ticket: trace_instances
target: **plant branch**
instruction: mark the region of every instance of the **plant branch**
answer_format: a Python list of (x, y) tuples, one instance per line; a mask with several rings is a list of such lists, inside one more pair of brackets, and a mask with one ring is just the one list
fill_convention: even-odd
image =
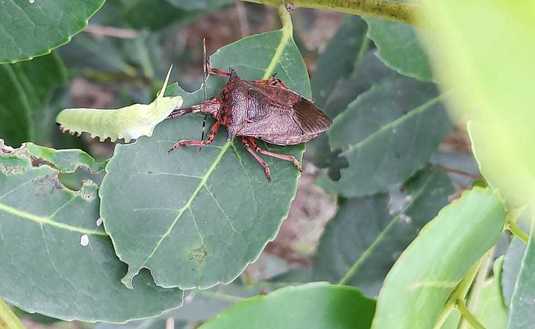
[[(289, 0), (288, 2), (297, 7), (331, 10), (354, 15), (363, 15), (374, 16), (409, 24), (415, 24), (415, 17), (418, 9), (418, 5), (386, 0)], [(242, 0), (245, 1), (263, 4), (271, 6), (279, 6), (285, 0)]]
[(460, 299), (456, 299), (456, 306), (459, 311), (461, 314), (462, 318), (466, 320), (474, 329), (485, 329), (485, 328), (470, 311), (466, 306), (464, 301)]

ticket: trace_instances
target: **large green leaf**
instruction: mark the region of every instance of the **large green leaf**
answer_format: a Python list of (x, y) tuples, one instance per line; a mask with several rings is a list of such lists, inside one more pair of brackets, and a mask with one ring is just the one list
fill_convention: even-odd
[(387, 65), (401, 74), (422, 80), (432, 80), (432, 74), (428, 58), (421, 46), (417, 37), (416, 29), (412, 26), (404, 23), (390, 21), (372, 17), (366, 17), (365, 19), (369, 27), (368, 37), (372, 39), (378, 48), (377, 56)]
[(259, 296), (250, 298), (238, 303), (220, 314), (200, 327), (202, 329), (233, 329), (237, 328), (260, 329), (268, 328), (273, 329), (284, 329), (288, 328), (303, 329), (366, 329), (370, 328), (375, 305), (374, 301), (362, 296), (359, 291), (351, 287), (330, 285), (325, 283), (311, 283), (300, 286), (288, 287), (276, 291), (265, 296)]
[(436, 75), (444, 84), (445, 89), (453, 89), (449, 103), (451, 110), (460, 117), (470, 119), (474, 125), (472, 132), (472, 145), (480, 163), (481, 171), (490, 184), (498, 188), (511, 204), (517, 205), (527, 202), (533, 202), (535, 195), (535, 153), (531, 151), (531, 143), (535, 138), (535, 110), (535, 96), (532, 85), (535, 68), (532, 61), (535, 56), (535, 12), (532, 1), (518, 1), (482, 0), (464, 1), (460, 0), (444, 1), (424, 0), (423, 4), (422, 31), (427, 48), (432, 56)]
[(535, 305), (535, 221), (532, 221), (531, 225), (530, 236), (527, 247), (521, 262), (520, 269), (514, 288), (510, 308), (510, 312), (507, 329), (520, 329), (535, 328), (535, 313), (533, 312)]
[(8, 64), (0, 65), (0, 138), (4, 138), (10, 145), (19, 145), (26, 141), (35, 140), (38, 134), (43, 133), (41, 129), (49, 129), (54, 126), (53, 121), (44, 119), (50, 117), (44, 112), (52, 91), (65, 82), (65, 73), (62, 61), (53, 53), (52, 55), (38, 58), (32, 61), (14, 64)]
[(96, 183), (90, 180), (84, 181), (79, 191), (70, 190), (60, 183), (59, 173), (70, 172), (78, 167), (98, 169), (98, 165), (79, 150), (66, 150), (56, 153), (52, 150), (32, 145), (15, 150), (6, 147), (0, 142), (0, 251), (0, 262), (2, 266), (0, 273), (0, 295), (9, 302), (29, 312), (36, 312), (66, 320), (77, 319), (87, 321), (109, 321), (118, 322), (155, 315), (181, 304), (182, 292), (176, 289), (163, 289), (155, 286), (149, 274), (145, 273), (136, 279), (134, 291), (121, 284), (120, 279), (127, 267), (116, 258), (110, 239), (102, 228), (97, 226), (99, 203)]
[(433, 328), (441, 314), (451, 293), (463, 278), (465, 274), (499, 238), (505, 221), (505, 210), (499, 198), (489, 189), (474, 188), (446, 207), (428, 224), (423, 228), (418, 236), (400, 257), (387, 276), (379, 296), (373, 329), (396, 328), (424, 329)]
[(102, 6), (105, 0), (94, 0), (76, 1), (66, 0), (44, 1), (35, 0), (27, 1), (8, 0), (0, 2), (0, 63), (13, 62), (30, 59), (36, 56), (47, 54), (53, 49), (68, 42), (73, 35), (77, 33), (85, 27), (89, 18)]
[[(129, 286), (132, 278), (143, 268), (149, 268), (158, 285), (166, 287), (178, 286), (184, 288), (209, 287), (221, 282), (231, 282), (247, 265), (257, 257), (267, 242), (274, 238), (295, 194), (298, 172), (289, 162), (266, 158), (271, 168), (273, 181), (268, 183), (260, 167), (244, 149), (238, 139), (226, 141), (224, 132), (220, 133), (214, 144), (199, 151), (195, 148), (187, 148), (168, 153), (169, 149), (176, 140), (186, 138), (199, 139), (202, 116), (188, 116), (175, 120), (164, 122), (157, 127), (152, 138), (140, 138), (135, 144), (118, 146), (108, 166), (100, 193), (102, 200), (101, 211), (107, 231), (111, 236), (119, 258), (130, 266), (123, 282)], [(224, 69), (232, 67), (244, 78), (269, 78), (274, 72), (294, 90), (309, 98), (310, 88), (306, 68), (291, 36), (292, 30), (288, 22), (284, 29), (245, 38), (218, 50), (211, 58), (212, 65)], [(200, 102), (202, 93), (189, 94), (175, 88), (173, 93), (182, 95), (185, 107)], [(274, 151), (302, 156), (303, 146), (285, 147), (265, 146)], [(219, 79), (211, 78), (209, 92), (214, 94)], [(117, 193), (125, 188), (128, 193)]]
[(450, 122), (441, 104), (440, 98), (433, 84), (400, 77), (385, 80), (359, 96), (343, 113), (336, 117), (329, 132), (329, 139), (332, 149), (342, 149), (340, 156), (347, 159), (349, 167), (341, 169), (341, 179), (327, 183), (329, 189), (348, 197), (362, 196), (387, 191), (391, 185), (403, 182), (417, 171), (425, 166), (431, 156), (450, 128)]
[(376, 296), (383, 283), (384, 278), (400, 254), (409, 244), (423, 226), (437, 214), (440, 209), (448, 203), (448, 196), (453, 193), (453, 188), (447, 175), (437, 171), (431, 170), (422, 173), (409, 182), (405, 187), (406, 193), (403, 197), (407, 203), (400, 212), (393, 214), (389, 211), (388, 206), (389, 199), (387, 195), (378, 195), (367, 197), (350, 199), (343, 201), (336, 216), (327, 226), (318, 247), (314, 269), (314, 279), (336, 282), (343, 278), (344, 283), (357, 286), (370, 296)]

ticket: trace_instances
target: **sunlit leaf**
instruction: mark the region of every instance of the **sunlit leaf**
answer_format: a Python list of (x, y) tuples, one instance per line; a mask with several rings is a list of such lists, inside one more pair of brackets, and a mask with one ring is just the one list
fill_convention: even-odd
[(464, 193), (460, 198), (441, 210), (437, 216), (423, 228), (418, 236), (402, 254), (387, 276), (379, 297), (373, 325), (374, 329), (398, 328), (423, 329), (433, 328), (442, 312), (450, 295), (470, 268), (482, 257), (485, 252), (495, 244), (502, 231), (505, 220), (505, 211), (501, 201), (494, 193), (487, 189), (475, 188)]
[(359, 291), (352, 287), (330, 285), (323, 283), (311, 283), (306, 285), (283, 288), (264, 296), (258, 296), (243, 300), (206, 323), (199, 328), (204, 329), (233, 329), (237, 328), (262, 329), (269, 327), (271, 329), (302, 328), (313, 329), (369, 329), (375, 305), (374, 301), (362, 296)]
[(530, 151), (532, 142), (535, 138), (535, 110), (535, 96), (532, 85), (535, 68), (533, 61), (535, 54), (535, 13), (532, 2), (526, 1), (505, 2), (496, 0), (452, 1), (437, 1), (427, 0), (422, 2), (421, 30), (428, 50), (433, 58), (433, 66), (444, 88), (453, 90), (448, 103), (450, 108), (459, 118), (472, 120), (471, 135), (472, 147), (479, 161), (481, 171), (489, 183), (500, 190), (510, 204), (516, 206), (533, 201), (535, 196), (535, 153)]

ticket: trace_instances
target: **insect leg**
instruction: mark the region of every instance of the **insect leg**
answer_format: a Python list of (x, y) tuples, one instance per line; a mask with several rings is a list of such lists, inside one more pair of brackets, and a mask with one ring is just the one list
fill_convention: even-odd
[(244, 145), (244, 146), (249, 153), (250, 153), (263, 169), (265, 175), (269, 182), (270, 180), (271, 182), (271, 177), (269, 165), (256, 153), (254, 139), (246, 137), (241, 137), (241, 140)]
[(201, 110), (196, 107), (194, 106), (195, 107), (177, 109), (173, 110), (169, 116), (166, 118), (170, 119), (174, 119), (190, 113), (195, 113), (200, 111)]
[(255, 151), (264, 155), (291, 162), (298, 170), (302, 172), (302, 166), (300, 162), (292, 155), (286, 154), (282, 154), (269, 151), (265, 149), (260, 148), (253, 139), (254, 147), (255, 147)]
[(211, 127), (208, 136), (209, 137), (205, 140), (181, 140), (174, 144), (169, 150), (169, 152), (170, 152), (177, 149), (181, 147), (193, 146), (200, 147), (213, 143), (214, 140), (217, 134), (218, 130), (220, 126), (220, 122), (216, 121)]

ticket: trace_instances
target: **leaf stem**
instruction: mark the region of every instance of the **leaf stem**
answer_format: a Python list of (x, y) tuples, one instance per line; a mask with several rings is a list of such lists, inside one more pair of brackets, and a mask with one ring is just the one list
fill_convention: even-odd
[(485, 328), (470, 311), (466, 306), (464, 301), (461, 299), (457, 299), (456, 302), (456, 306), (459, 311), (461, 314), (462, 318), (466, 320), (474, 329), (485, 329)]
[[(357, 15), (366, 15), (379, 17), (409, 24), (415, 24), (415, 15), (418, 9), (419, 5), (383, 0), (289, 0), (290, 3), (297, 7), (332, 10), (348, 14)], [(242, 0), (245, 1), (263, 4), (271, 6), (279, 6), (283, 0)]]
[(514, 221), (508, 220), (508, 221), (506, 225), (507, 230), (509, 230), (513, 235), (521, 240), (526, 244), (528, 243), (528, 238), (529, 240), (528, 234), (521, 229)]
[(21, 322), (15, 314), (11, 309), (9, 305), (7, 305), (1, 298), (0, 301), (0, 328), (7, 329), (24, 329), (24, 327)]
[[(489, 272), (492, 267), (493, 261), (493, 257), (495, 253), (495, 247), (492, 247), (482, 258), (480, 261), (480, 266), (474, 281), (470, 289), (470, 292), (468, 304), (472, 309), (476, 309), (480, 301), (480, 295), (482, 287), (485, 282)], [(460, 329), (466, 328), (467, 322), (461, 321)]]

